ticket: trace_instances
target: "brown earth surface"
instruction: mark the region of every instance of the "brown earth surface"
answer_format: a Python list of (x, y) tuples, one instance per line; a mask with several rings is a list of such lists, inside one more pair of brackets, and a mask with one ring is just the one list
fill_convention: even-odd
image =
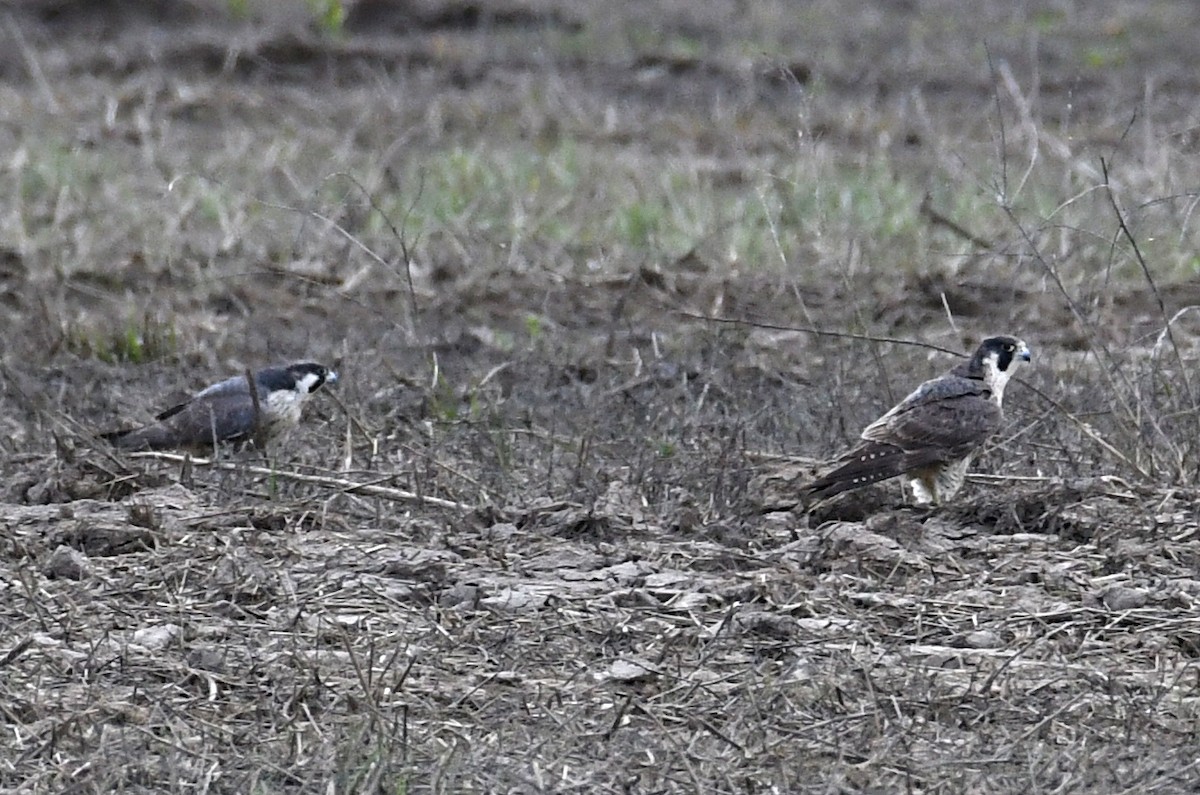
[[(13, 792), (398, 793), (423, 792), (1193, 792), (1200, 788), (1200, 492), (1196, 490), (1198, 288), (1190, 271), (1164, 264), (1173, 251), (1195, 266), (1200, 7), (1192, 3), (722, 2), (353, 2), (341, 31), (322, 30), (303, 3), (42, 2), (6, 3), (0, 23), (0, 136), (7, 156), (0, 217), (0, 790)], [(978, 458), (960, 499), (936, 510), (911, 507), (893, 483), (813, 506), (796, 505), (797, 487), (906, 391), (992, 331), (1018, 333), (1034, 347), (1034, 363), (1006, 393), (1006, 428)], [(310, 402), (305, 424), (270, 462), (246, 454), (211, 463), (114, 453), (94, 436), (244, 367), (311, 358), (337, 366), (343, 382)], [(842, 198), (782, 213), (751, 250), (737, 231), (778, 189), (816, 195), (834, 177), (846, 180)], [(891, 239), (851, 211), (892, 185), (919, 185)], [(1027, 169), (1046, 199), (980, 217), (960, 210), (956, 196), (1007, 194)], [(682, 245), (661, 219), (711, 195), (725, 203)], [(673, 189), (654, 217), (628, 191)], [(1061, 216), (1094, 199), (1094, 228)], [(793, 186), (796, 163), (827, 181)], [(822, 234), (792, 234), (815, 218)]]

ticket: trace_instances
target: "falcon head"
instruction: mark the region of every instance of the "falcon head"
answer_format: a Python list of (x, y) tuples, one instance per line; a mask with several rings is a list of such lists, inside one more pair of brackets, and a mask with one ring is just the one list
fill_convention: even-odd
[(982, 379), (992, 391), (994, 400), (999, 403), (1002, 398), (1005, 385), (1020, 364), (1031, 360), (1030, 350), (1024, 341), (1011, 336), (997, 336), (983, 340), (965, 367), (965, 376)]
[[(336, 372), (318, 363), (312, 362), (300, 362), (284, 366), (267, 368), (254, 373), (255, 388), (261, 398), (265, 399), (274, 393), (287, 393), (296, 398), (305, 398), (326, 384), (332, 385), (338, 383), (338, 376)], [(244, 375), (238, 375), (210, 386), (195, 394), (196, 399), (221, 395), (249, 394), (249, 388)]]
[[(309, 396), (327, 384), (337, 384), (338, 373), (316, 362), (301, 362), (282, 367), (268, 368), (255, 373), (254, 378), (264, 417), (269, 426), (278, 427), (296, 426), (300, 421), (302, 405)], [(245, 389), (245, 383), (243, 378), (241, 385)]]
[(258, 372), (255, 377), (258, 384), (269, 392), (279, 390), (289, 390), (303, 396), (311, 395), (326, 384), (335, 385), (339, 379), (337, 373), (318, 363), (312, 362), (300, 362), (280, 368), (270, 368)]

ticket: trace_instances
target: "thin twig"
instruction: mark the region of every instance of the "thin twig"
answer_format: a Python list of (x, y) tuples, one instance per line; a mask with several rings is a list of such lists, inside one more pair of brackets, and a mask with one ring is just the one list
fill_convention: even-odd
[(1095, 442), (1112, 455), (1124, 463), (1145, 480), (1153, 479), (1143, 468), (1106, 440), (1086, 422), (1067, 409), (1062, 403), (1026, 381), (1018, 377), (1014, 379), (1032, 393), (1048, 403), (1062, 415), (1070, 421), (1086, 436)]
[[(411, 318), (414, 324), (419, 311), (416, 299), (416, 292), (412, 272), (412, 253), (404, 231), (424, 191), (424, 171), (418, 173), (418, 184), (416, 193), (406, 209), (399, 228), (379, 204), (374, 195), (353, 174), (346, 172), (336, 172), (327, 176), (324, 181), (337, 177), (345, 178), (353, 184), (366, 198), (372, 209), (380, 215), (388, 225), (399, 245), (409, 292)], [(363, 244), (354, 239), (353, 235), (334, 221), (311, 210), (298, 210), (333, 225), (339, 232), (362, 248), (366, 248)], [(419, 235), (414, 244), (419, 242)]]
[[(201, 458), (191, 458), (192, 465), (199, 467), (207, 467), (224, 471), (239, 471), (257, 475), (281, 478), (291, 481), (323, 486), (343, 492), (377, 497), (398, 502), (407, 502), (465, 511), (474, 511), (476, 506), (425, 495), (419, 495), (400, 489), (327, 476), (313, 475)], [(143, 458), (181, 463), (186, 459), (180, 454), (152, 451), (129, 453), (130, 458)]]
[[(1087, 331), (1090, 350), (1104, 366), (1100, 371), (1109, 383), (1109, 393), (1118, 404), (1129, 421), (1129, 427), (1138, 427), (1138, 415), (1126, 400), (1126, 392), (1136, 397), (1137, 391), (1124, 369), (1120, 366), (1112, 352), (1097, 332), (1093, 323), (1088, 320), (1071, 294), (1057, 269), (1044, 258), (1030, 233), (1016, 216), (1014, 209), (1006, 204), (1001, 207), (1022, 237), (1033, 259), (1052, 281), (1078, 325)], [(1130, 463), (1139, 474), (1149, 477), (1147, 473), (1114, 447), (1103, 441), (1087, 426), (1062, 408), (1063, 413), (1076, 422), (1084, 432), (1122, 460)], [(1155, 415), (1149, 414), (1148, 419), (1152, 427), (1167, 446), (1176, 449), (1172, 439), (1164, 432)], [(1126, 389), (1120, 389), (1114, 378), (1114, 372), (1119, 376)], [(1049, 399), (1043, 393), (1037, 392), (1041, 397)], [(1050, 401), (1058, 406), (1057, 401)]]
[(839, 332), (807, 326), (796, 326), (776, 324), (741, 318), (731, 318), (701, 314), (681, 309), (675, 309), (677, 314), (688, 318), (732, 325), (740, 325), (771, 330), (788, 331), (824, 337), (848, 339), (922, 348), (965, 358), (967, 354), (930, 343), (907, 339), (846, 332)]
[[(264, 434), (264, 424), (262, 420), (262, 409), (256, 380), (252, 371), (247, 367), (244, 372), (244, 376), (247, 382), (253, 406), (253, 418), (249, 438), (256, 447), (263, 449), (265, 443)], [(222, 440), (217, 438), (214, 429), (214, 446)]]
[(952, 219), (935, 209), (932, 205), (932, 198), (930, 194), (926, 193), (918, 209), (919, 215), (927, 217), (932, 225), (943, 227), (981, 249), (990, 251), (996, 245), (991, 241), (970, 231)]
[(11, 12), (5, 14), (4, 21), (5, 26), (16, 43), (31, 77), (38, 88), (51, 112), (57, 114), (61, 112), (61, 107), (54, 94), (53, 89), (42, 68), (36, 52), (27, 40), (13, 16)]
[[(1008, 177), (1007, 135), (999, 89), (992, 91), (995, 102), (996, 120), (999, 136), (999, 159), (1001, 171), (1001, 183), (999, 187), (999, 194), (1004, 205), (1009, 202)], [(999, 78), (997, 67), (990, 48), (985, 42), (984, 46), (989, 70), (994, 86), (998, 86)]]
[(1100, 160), (1106, 194), (1122, 234), (1130, 244), (1135, 257), (1154, 296), (1165, 325), (1166, 334), (1174, 351), (1180, 370), (1180, 374), (1188, 400), (1189, 405), (1196, 406), (1187, 370), (1171, 327), (1171, 319), (1168, 317), (1164, 301), (1137, 242), (1126, 222), (1125, 217), (1118, 204), (1110, 183), (1108, 161), (1102, 156)]

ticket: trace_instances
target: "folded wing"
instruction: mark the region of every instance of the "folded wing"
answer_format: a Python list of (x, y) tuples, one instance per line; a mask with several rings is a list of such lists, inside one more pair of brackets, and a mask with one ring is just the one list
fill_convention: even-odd
[(927, 467), (953, 462), (965, 457), (999, 428), (1002, 416), (1000, 408), (993, 400), (985, 384), (977, 379), (948, 376), (927, 382), (863, 431), (861, 443), (841, 458), (832, 471), (805, 487), (804, 491), (813, 496), (826, 497)]
[(228, 392), (205, 395), (174, 407), (158, 415), (158, 422), (133, 430), (104, 434), (106, 439), (121, 449), (132, 450), (159, 450), (179, 448), (203, 449), (213, 447), (213, 443), (237, 443), (249, 440), (255, 431), (256, 417), (253, 401), (244, 393)]

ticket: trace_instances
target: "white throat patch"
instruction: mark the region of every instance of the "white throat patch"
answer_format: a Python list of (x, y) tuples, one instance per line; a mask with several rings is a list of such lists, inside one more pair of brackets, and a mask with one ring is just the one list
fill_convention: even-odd
[(984, 381), (992, 393), (992, 400), (998, 405), (1002, 404), (1004, 390), (1006, 385), (1022, 359), (1014, 358), (1010, 362), (1007, 370), (1000, 370), (998, 366), (999, 353), (990, 353), (983, 360), (983, 373)]
[(308, 395), (316, 384), (321, 380), (317, 374), (309, 372), (296, 382), (295, 391), (302, 395)]

